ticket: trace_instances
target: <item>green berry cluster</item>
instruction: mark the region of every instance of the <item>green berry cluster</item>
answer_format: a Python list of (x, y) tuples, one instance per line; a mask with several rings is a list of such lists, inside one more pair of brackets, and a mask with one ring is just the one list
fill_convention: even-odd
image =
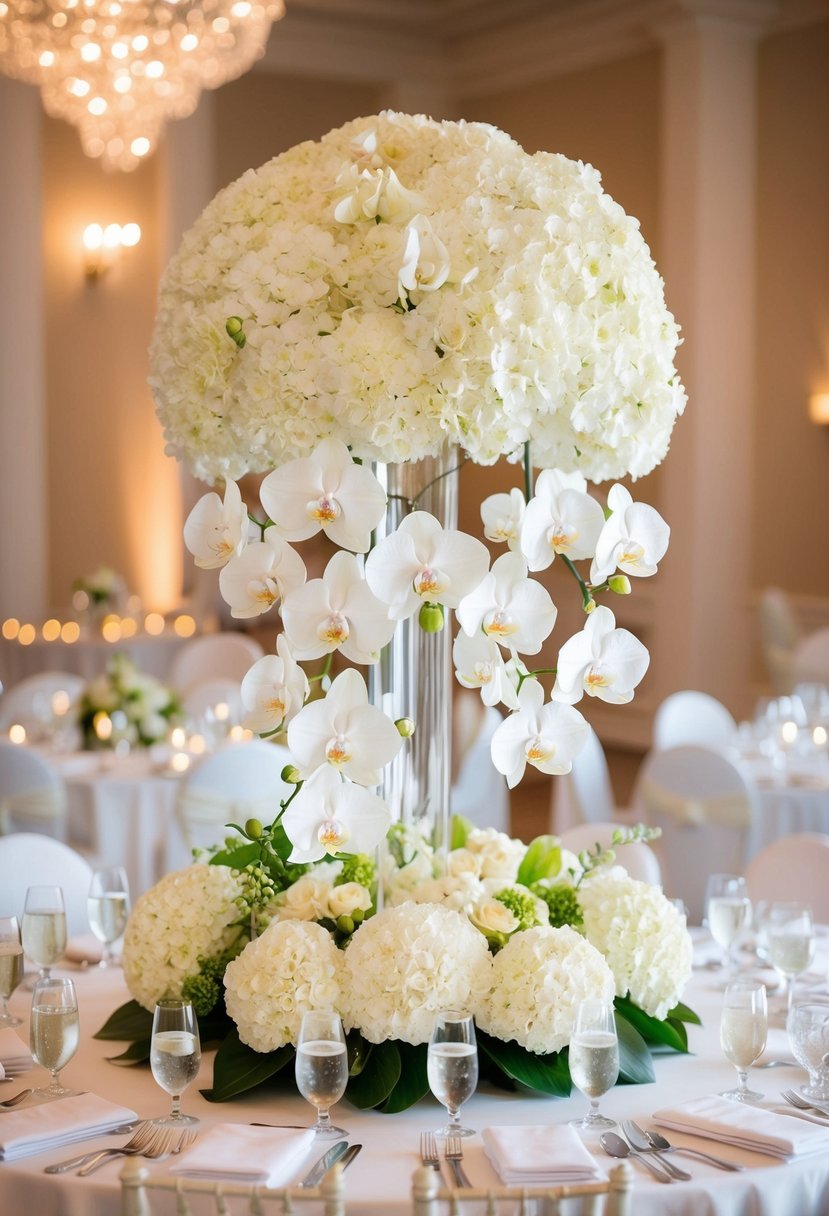
[(223, 979), (226, 967), (237, 955), (247, 939), (239, 941), (236, 946), (212, 958), (199, 957), (199, 971), (195, 976), (187, 977), (182, 987), (182, 997), (191, 1001), (197, 1017), (205, 1017), (211, 1013), (223, 994)]
[(580, 907), (576, 888), (567, 883), (559, 883), (552, 885), (537, 883), (532, 888), (534, 893), (546, 902), (549, 910), (549, 924), (554, 927), (561, 927), (567, 925), (578, 929), (583, 923), (583, 915)]
[(493, 897), (511, 911), (518, 921), (517, 932), (537, 926), (541, 923), (537, 911), (535, 899), (532, 893), (528, 890), (517, 887), (507, 887)]
[(364, 854), (355, 854), (345, 858), (341, 871), (334, 882), (335, 886), (353, 882), (357, 883), (371, 891), (376, 878), (376, 867), (372, 858)]

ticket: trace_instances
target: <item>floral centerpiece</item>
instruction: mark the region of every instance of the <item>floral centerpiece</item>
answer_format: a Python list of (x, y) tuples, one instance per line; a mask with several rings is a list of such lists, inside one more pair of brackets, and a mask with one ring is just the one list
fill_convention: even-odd
[(122, 610), (127, 592), (126, 584), (122, 576), (106, 565), (102, 565), (91, 574), (75, 579), (72, 584), (73, 604), (77, 611), (94, 622), (108, 613)]
[(128, 656), (116, 652), (108, 662), (105, 672), (88, 683), (83, 689), (78, 704), (78, 720), (86, 748), (113, 747), (123, 740), (130, 746), (147, 747), (164, 740), (171, 726), (181, 720), (182, 709), (176, 694), (153, 677), (140, 672)]

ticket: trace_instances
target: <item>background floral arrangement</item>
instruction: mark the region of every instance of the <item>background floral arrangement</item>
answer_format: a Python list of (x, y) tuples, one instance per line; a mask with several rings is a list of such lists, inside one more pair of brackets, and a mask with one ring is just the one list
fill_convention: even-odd
[[(153, 677), (139, 672), (133, 662), (125, 654), (116, 654), (109, 660), (105, 672), (88, 683), (83, 690), (78, 705), (78, 721), (82, 731), (85, 748), (115, 746), (120, 739), (133, 746), (150, 746), (164, 739), (168, 731), (181, 717), (181, 705), (173, 692)], [(110, 720), (111, 732), (95, 729), (102, 718)]]

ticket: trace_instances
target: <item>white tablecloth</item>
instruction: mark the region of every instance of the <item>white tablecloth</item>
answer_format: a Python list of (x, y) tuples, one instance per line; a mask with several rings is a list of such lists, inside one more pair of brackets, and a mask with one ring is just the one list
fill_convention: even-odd
[[(633, 1211), (640, 1216), (824, 1216), (829, 1210), (829, 1155), (785, 1164), (753, 1153), (675, 1134), (674, 1139), (746, 1164), (747, 1172), (730, 1174), (685, 1157), (680, 1161), (693, 1175), (692, 1182), (659, 1185), (636, 1165)], [(443, 1120), (439, 1105), (429, 1097), (410, 1110), (393, 1116), (355, 1110), (345, 1101), (335, 1108), (336, 1119), (364, 1148), (345, 1176), (349, 1216), (408, 1216), (411, 1175), (417, 1165), (418, 1133), (437, 1127)], [(655, 1085), (618, 1086), (602, 1100), (602, 1108), (615, 1118), (632, 1117), (648, 1126), (653, 1110), (697, 1096), (719, 1092), (735, 1083), (735, 1071), (723, 1058), (718, 1043), (718, 1019), (722, 993), (714, 988), (711, 972), (697, 971), (685, 999), (704, 1018), (703, 1028), (690, 1027), (691, 1056), (657, 1057)], [(94, 970), (76, 974), (81, 1008), (82, 1043), (77, 1057), (65, 1068), (64, 1079), (69, 1084), (113, 1098), (149, 1117), (166, 1111), (170, 1100), (154, 1083), (148, 1069), (118, 1068), (105, 1060), (121, 1051), (120, 1045), (89, 1038), (125, 995), (120, 974)], [(73, 1155), (65, 1149), (18, 1162), (0, 1164), (0, 1211), (6, 1216), (119, 1216), (118, 1158), (87, 1179), (43, 1174), (43, 1166)], [(184, 1096), (182, 1109), (201, 1118), (203, 1126), (221, 1122), (308, 1123), (312, 1109), (295, 1094), (274, 1090), (222, 1104), (210, 1104), (197, 1092), (211, 1083), (212, 1055), (206, 1053), (198, 1081)], [(501, 1093), (482, 1087), (463, 1110), (464, 1121), (474, 1128), (507, 1124), (552, 1124), (582, 1115), (587, 1103), (577, 1091), (568, 1099)], [(798, 1068), (751, 1072), (751, 1085), (775, 1100), (782, 1088), (801, 1083), (806, 1077)], [(495, 1185), (497, 1180), (484, 1155), (479, 1136), (464, 1143), (464, 1166), (474, 1185)], [(28, 994), (18, 989), (12, 1006), (24, 1014)], [(775, 1030), (771, 1048), (778, 1052), (786, 1047), (784, 1032)], [(106, 1136), (90, 1143), (89, 1148), (122, 1143)], [(595, 1156), (603, 1169), (612, 1164), (599, 1147)], [(152, 1170), (167, 1171), (170, 1162), (150, 1163)], [(820, 957), (825, 972), (827, 953), (825, 937)], [(161, 1205), (164, 1214), (175, 1209)], [(40, 1081), (42, 1072), (29, 1074)]]
[(750, 860), (766, 846), (776, 840), (794, 833), (807, 832), (829, 833), (829, 766), (806, 765), (793, 762), (782, 772), (774, 770), (768, 762), (755, 759), (739, 761), (739, 767), (749, 786), (752, 813), (745, 844), (745, 861)]

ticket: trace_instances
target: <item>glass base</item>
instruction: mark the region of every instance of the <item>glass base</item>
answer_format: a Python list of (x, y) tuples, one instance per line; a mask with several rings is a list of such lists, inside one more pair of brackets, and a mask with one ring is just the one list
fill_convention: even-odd
[(439, 1139), (446, 1139), (454, 1137), (463, 1138), (473, 1136), (477, 1134), (475, 1130), (458, 1125), (448, 1124), (437, 1131), (433, 1134)]
[(736, 1089), (720, 1093), (720, 1096), (730, 1100), (737, 1101), (749, 1104), (758, 1104), (764, 1100), (765, 1095), (756, 1091)]
[(598, 1114), (588, 1114), (581, 1119), (571, 1120), (570, 1125), (581, 1131), (603, 1131), (617, 1127), (617, 1122), (611, 1118)]
[(798, 1091), (803, 1098), (810, 1101), (813, 1100), (822, 1103), (829, 1103), (829, 1084), (825, 1083), (813, 1084), (809, 1083), (800, 1087)]
[(72, 1096), (79, 1096), (79, 1091), (76, 1091), (69, 1087), (59, 1085), (55, 1087), (49, 1086), (40, 1087), (32, 1090), (32, 1097), (45, 1098), (60, 1098)]
[(322, 1126), (314, 1125), (312, 1129), (315, 1132), (315, 1136), (319, 1138), (330, 1138), (348, 1136), (349, 1132), (347, 1130), (337, 1126), (327, 1124)]
[(200, 1121), (197, 1117), (181, 1114), (177, 1116), (170, 1114), (157, 1117), (149, 1121), (152, 1125), (157, 1126), (175, 1128), (198, 1125)]

